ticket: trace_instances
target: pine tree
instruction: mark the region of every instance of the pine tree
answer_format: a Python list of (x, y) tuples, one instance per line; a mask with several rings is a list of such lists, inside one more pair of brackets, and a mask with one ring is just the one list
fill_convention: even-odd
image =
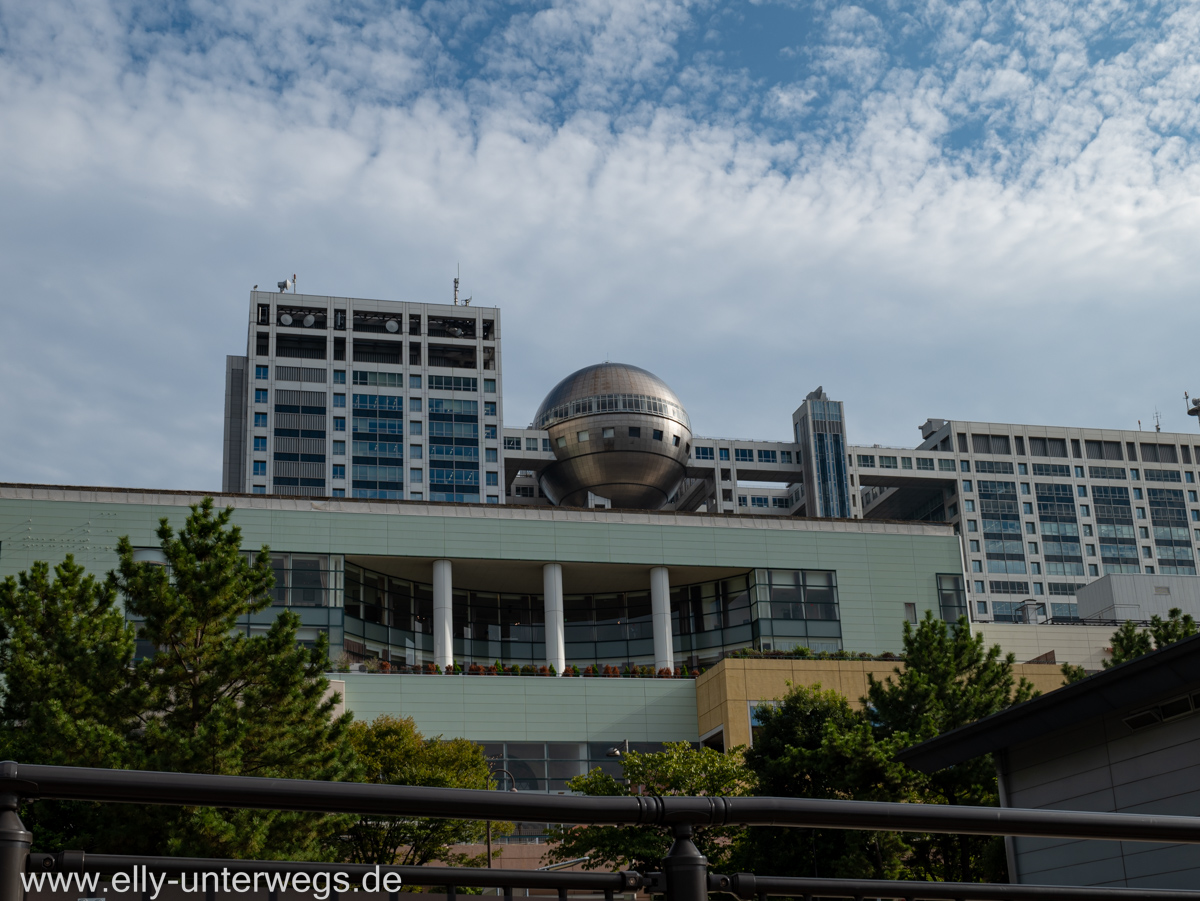
[[(326, 697), (328, 644), (324, 637), (310, 650), (297, 645), (298, 617), (287, 611), (277, 617), (264, 635), (247, 636), (237, 628), (241, 618), (269, 607), (273, 575), (265, 546), (251, 564), (240, 551), (240, 529), (229, 526), (232, 508), (215, 513), (212, 498), (203, 499), (176, 535), (164, 517), (157, 532), (167, 565), (135, 561), (127, 537), (118, 542), (119, 565), (108, 584), (124, 596), (128, 612), (143, 619), (139, 636), (158, 650), (137, 664), (134, 681), (145, 691), (138, 741), (131, 744), (131, 765), (137, 769), (286, 778), (343, 780), (354, 777), (354, 755), (346, 733), (352, 714), (333, 719), (335, 697)], [(144, 847), (146, 852), (194, 856), (323, 859), (332, 853), (334, 836), (350, 822), (347, 818), (292, 812), (193, 808), (145, 810), (122, 830), (126, 847)]]
[(1157, 615), (1152, 616), (1148, 630), (1140, 630), (1133, 621), (1125, 621), (1112, 636), (1112, 659), (1101, 662), (1105, 669), (1136, 658), (1197, 634), (1197, 625), (1191, 614), (1183, 615), (1180, 608), (1170, 608), (1166, 621)]

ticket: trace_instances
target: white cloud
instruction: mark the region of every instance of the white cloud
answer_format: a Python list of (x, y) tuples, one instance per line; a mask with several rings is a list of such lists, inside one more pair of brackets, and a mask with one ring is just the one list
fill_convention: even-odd
[[(929, 3), (911, 15), (864, 6), (818, 8), (819, 28), (735, 55), (706, 31), (716, 5), (586, 0), (517, 8), (449, 2), (422, 7), (195, 2), (185, 7), (9, 2), (0, 15), (0, 230), (6, 285), (0, 305), (0, 376), (14, 389), (0, 397), (0, 479), (217, 487), (224, 354), (244, 352), (247, 290), (297, 270), (302, 291), (445, 301), (455, 263), (463, 263), (467, 294), (503, 308), (507, 420), (524, 425), (545, 390), (573, 367), (607, 356), (647, 366), (676, 387), (700, 432), (785, 438), (792, 408), (818, 382), (849, 404), (853, 440), (911, 443), (927, 415), (1126, 426), (1162, 407), (1172, 428), (1190, 427), (1176, 404), (1191, 374), (1200, 169), (1196, 157), (1200, 14), (1180, 3), (1134, 15), (1121, 4)], [(802, 68), (787, 78), (746, 62), (761, 56)], [(1090, 48), (1115, 29), (1124, 50), (1099, 55)]]

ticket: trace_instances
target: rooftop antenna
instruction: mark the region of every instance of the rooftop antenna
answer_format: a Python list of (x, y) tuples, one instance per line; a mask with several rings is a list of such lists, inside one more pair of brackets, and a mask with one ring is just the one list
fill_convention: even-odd
[(455, 305), (459, 305), (459, 290), (461, 267), (456, 264), (456, 277), (454, 278), (453, 303)]
[(1198, 423), (1200, 425), (1200, 397), (1194, 400), (1190, 399), (1187, 391), (1184, 391), (1185, 405), (1190, 404), (1190, 407), (1187, 411), (1188, 415), (1197, 417)]
[(1161, 432), (1161, 427), (1160, 416), (1159, 412), (1156, 407), (1154, 412), (1155, 424), (1155, 432)]

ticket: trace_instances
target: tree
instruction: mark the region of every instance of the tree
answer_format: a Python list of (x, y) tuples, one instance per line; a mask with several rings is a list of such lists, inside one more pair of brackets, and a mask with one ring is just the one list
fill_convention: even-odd
[[(835, 691), (823, 691), (820, 686), (794, 686), (778, 704), (757, 707), (759, 724), (753, 747), (745, 753), (746, 762), (756, 781), (758, 794), (771, 796), (886, 801), (915, 800), (905, 768), (891, 759), (902, 743), (895, 740), (876, 741), (866, 716)], [(896, 833), (751, 827), (736, 841), (732, 856), (736, 870), (795, 876), (859, 878), (900, 878), (904, 873), (903, 860), (909, 848)]]
[[(384, 715), (369, 724), (357, 720), (349, 726), (349, 734), (367, 781), (379, 784), (478, 789), (496, 788), (482, 747), (466, 739), (423, 738), (412, 719)], [(352, 863), (419, 865), (435, 860), (451, 866), (482, 866), (487, 864), (486, 854), (472, 856), (452, 851), (452, 845), (484, 842), (486, 826), (484, 822), (421, 818), (362, 816), (342, 837), (343, 856)], [(493, 824), (493, 834), (506, 834), (511, 831), (511, 823)]]
[[(573, 791), (594, 796), (649, 795), (658, 796), (732, 796), (749, 794), (753, 782), (743, 764), (741, 748), (736, 748), (725, 754), (706, 747), (694, 750), (688, 742), (667, 743), (662, 752), (652, 753), (629, 752), (620, 759), (624, 779), (619, 780), (597, 768), (585, 775), (571, 779), (567, 786)], [(645, 872), (658, 870), (673, 841), (669, 828), (652, 826), (587, 826), (583, 827), (551, 827), (551, 846), (545, 857), (547, 861), (558, 862), (588, 857), (585, 869), (629, 869)], [(735, 827), (701, 827), (694, 829), (693, 842), (714, 868), (722, 868), (728, 863), (732, 839), (739, 830)]]
[(1197, 625), (1192, 615), (1182, 615), (1181, 608), (1170, 608), (1166, 621), (1157, 615), (1152, 616), (1148, 630), (1140, 630), (1133, 621), (1125, 621), (1112, 636), (1112, 659), (1103, 661), (1103, 667), (1108, 668), (1123, 663), (1197, 634)]
[[(1014, 678), (1014, 654), (1003, 655), (998, 645), (985, 649), (982, 635), (971, 635), (965, 616), (952, 628), (928, 612), (915, 629), (907, 622), (904, 627), (905, 665), (880, 682), (869, 676), (869, 692), (863, 700), (877, 740), (894, 740), (910, 746), (1032, 698), (1035, 693), (1028, 681)], [(1000, 839), (956, 834), (913, 836), (908, 867), (914, 878), (950, 881), (978, 881), (981, 877), (996, 876)], [(990, 806), (999, 805), (994, 763), (988, 754), (930, 774), (909, 771), (911, 783), (924, 803)]]
[[(241, 618), (267, 608), (273, 579), (265, 547), (252, 564), (240, 552), (240, 530), (229, 525), (232, 508), (215, 514), (211, 497), (194, 506), (178, 535), (162, 519), (158, 533), (167, 566), (135, 561), (128, 538), (118, 541), (119, 566), (101, 587), (68, 558), (51, 585), (46, 564), (38, 564), (18, 581), (7, 580), (0, 595), (0, 661), (9, 691), (4, 697), (3, 741), (27, 761), (79, 763), (134, 769), (335, 780), (356, 778), (354, 755), (346, 733), (351, 714), (333, 719), (334, 697), (326, 697), (327, 642), (308, 649), (296, 645), (298, 617), (284, 612), (263, 635), (248, 637), (237, 629)], [(78, 805), (33, 805), (28, 822), (38, 830), (39, 846), (52, 851), (54, 834), (82, 850), (191, 856), (325, 859), (335, 851), (335, 838), (354, 818), (301, 813), (194, 808)], [(132, 666), (133, 635), (115, 604), (121, 594), (128, 612), (143, 619), (139, 636), (157, 651)], [(44, 713), (31, 699), (50, 698)], [(46, 730), (27, 726), (47, 717)]]
[(1064, 677), (1064, 685), (1068, 685), (1082, 680), (1088, 677), (1087, 671), (1081, 666), (1065, 662), (1061, 665), (1060, 670)]

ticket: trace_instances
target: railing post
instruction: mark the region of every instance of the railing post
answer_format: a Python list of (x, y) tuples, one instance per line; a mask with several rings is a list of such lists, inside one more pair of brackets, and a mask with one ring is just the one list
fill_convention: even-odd
[(666, 901), (707, 901), (708, 889), (708, 860), (698, 850), (692, 840), (693, 828), (690, 823), (677, 823), (672, 826), (674, 841), (662, 863), (662, 867), (666, 883), (665, 890)]
[(24, 872), (32, 842), (32, 833), (25, 828), (18, 814), (19, 795), (12, 793), (2, 793), (0, 797), (0, 901), (21, 901), (24, 897), (24, 888), (21, 877)]

